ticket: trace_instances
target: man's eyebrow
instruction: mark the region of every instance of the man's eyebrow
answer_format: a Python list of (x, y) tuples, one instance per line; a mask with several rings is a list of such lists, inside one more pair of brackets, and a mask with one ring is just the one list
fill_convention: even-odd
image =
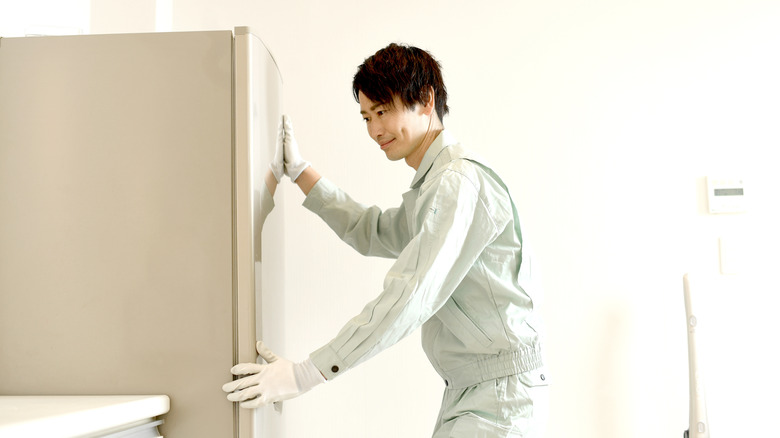
[[(379, 103), (377, 103), (369, 108), (370, 111), (374, 111), (377, 107), (384, 105), (385, 104)], [(368, 113), (364, 110), (362, 110), (361, 109), (360, 114), (366, 114)]]

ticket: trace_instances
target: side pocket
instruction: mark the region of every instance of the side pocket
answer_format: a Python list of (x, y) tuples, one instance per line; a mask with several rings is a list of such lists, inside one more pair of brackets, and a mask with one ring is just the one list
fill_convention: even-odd
[(542, 367), (529, 371), (519, 374), (518, 377), (521, 383), (527, 387), (531, 388), (541, 386), (548, 386), (550, 383), (549, 375), (548, 375), (546, 367), (542, 365)]
[(529, 419), (528, 427), (522, 436), (525, 438), (541, 438), (545, 436), (546, 427), (549, 415), (549, 391), (550, 379), (545, 367), (543, 367), (520, 374), (518, 379), (524, 386), (532, 405), (532, 413)]
[(485, 347), (492, 345), (493, 341), (461, 308), (453, 298), (449, 298), (439, 312), (439, 317), (443, 324), (457, 337), (466, 345), (476, 342)]
[(500, 425), (489, 421), (469, 412), (457, 418), (449, 436), (451, 438), (508, 438), (516, 436), (513, 432), (511, 428)]

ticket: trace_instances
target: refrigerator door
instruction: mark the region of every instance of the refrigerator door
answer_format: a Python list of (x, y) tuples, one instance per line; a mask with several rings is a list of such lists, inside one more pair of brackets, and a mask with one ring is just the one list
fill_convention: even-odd
[[(278, 131), (281, 120), (282, 81), (275, 61), (261, 40), (246, 27), (235, 29), (235, 134), (236, 258), (235, 269), (236, 273), (234, 334), (236, 362), (255, 362), (257, 358), (255, 344), (258, 339), (264, 339), (270, 346), (281, 345), (281, 333), (272, 329), (263, 332), (262, 327), (279, 327), (275, 320), (282, 317), (281, 283), (283, 276), (283, 215), (282, 196), (274, 195), (280, 189), (269, 167), (277, 148)], [(272, 422), (264, 421), (263, 415), (271, 415), (266, 408), (256, 411), (241, 409), (236, 404), (235, 409), (239, 424), (240, 436), (282, 436), (270, 429)], [(263, 313), (265, 307), (275, 310)], [(257, 414), (256, 422), (252, 417)], [(262, 315), (262, 320), (255, 316)]]
[[(238, 195), (250, 169), (241, 169), (234, 159), (234, 82), (233, 35), (231, 31), (182, 33), (97, 35), (66, 37), (10, 38), (0, 39), (0, 345), (0, 393), (10, 395), (167, 394), (172, 404), (161, 430), (165, 436), (216, 437), (238, 436), (238, 415), (220, 389), (231, 377), (229, 369), (237, 360), (251, 358), (255, 322), (233, 318), (239, 307), (244, 313), (241, 281), (255, 276), (239, 265), (244, 238), (237, 224), (243, 200)], [(267, 168), (268, 151), (263, 151), (252, 166)]]

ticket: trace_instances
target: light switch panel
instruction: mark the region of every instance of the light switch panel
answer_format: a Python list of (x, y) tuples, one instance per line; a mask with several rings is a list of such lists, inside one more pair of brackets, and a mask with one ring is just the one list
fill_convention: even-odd
[(739, 213), (746, 212), (744, 180), (740, 177), (707, 177), (708, 200), (709, 212), (713, 214), (726, 213)]

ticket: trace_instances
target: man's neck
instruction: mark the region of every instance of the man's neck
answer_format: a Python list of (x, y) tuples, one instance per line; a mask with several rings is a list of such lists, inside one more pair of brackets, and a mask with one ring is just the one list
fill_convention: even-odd
[(425, 154), (430, 146), (440, 134), (443, 130), (443, 126), (437, 115), (433, 112), (430, 123), (425, 135), (422, 139), (420, 145), (413, 154), (411, 154), (405, 158), (407, 165), (417, 170)]

